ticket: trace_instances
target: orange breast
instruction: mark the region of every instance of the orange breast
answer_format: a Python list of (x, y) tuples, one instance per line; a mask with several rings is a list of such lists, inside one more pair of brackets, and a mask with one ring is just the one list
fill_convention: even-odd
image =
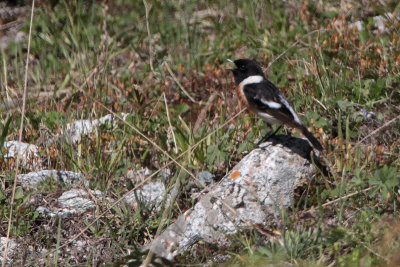
[(243, 86), (242, 85), (238, 85), (236, 89), (237, 95), (239, 99), (240, 103), (245, 105), (248, 106), (248, 102), (247, 99), (244, 94), (243, 90)]
[(236, 89), (237, 93), (237, 95), (241, 104), (246, 106), (247, 107), (252, 111), (254, 112), (254, 110), (250, 104), (249, 103), (243, 91), (243, 85), (239, 85)]

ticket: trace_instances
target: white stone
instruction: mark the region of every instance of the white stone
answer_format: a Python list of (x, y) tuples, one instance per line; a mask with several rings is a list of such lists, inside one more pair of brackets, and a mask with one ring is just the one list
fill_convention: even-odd
[[(88, 120), (80, 120), (70, 123), (65, 126), (65, 132), (64, 136), (68, 138), (72, 143), (76, 143), (80, 141), (82, 136), (86, 136), (91, 134), (95, 132), (98, 126), (109, 124), (107, 123), (112, 123), (113, 127), (115, 127), (118, 120), (118, 118), (115, 118), (113, 115), (109, 114), (98, 119), (92, 120), (86, 119)], [(124, 121), (129, 114), (121, 113), (120, 115)]]
[(32, 185), (36, 185), (48, 178), (53, 178), (56, 182), (60, 182), (66, 184), (71, 185), (75, 183), (84, 182), (84, 177), (81, 173), (77, 173), (69, 171), (47, 170), (41, 170), (41, 171), (18, 175), (18, 181), (19, 181), (25, 186)]
[(49, 208), (41, 206), (37, 208), (37, 211), (42, 214), (52, 217), (58, 216), (61, 217), (70, 217), (78, 215), (83, 213), (90, 208), (95, 208), (99, 201), (105, 200), (109, 201), (109, 199), (104, 197), (102, 192), (98, 190), (71, 189), (71, 190), (65, 192), (59, 197), (57, 203), (59, 207), (53, 207)]
[[(7, 259), (7, 263), (12, 264), (11, 263), (11, 259), (14, 254), (17, 253), (16, 250), (18, 248), (18, 244), (14, 239), (10, 238), (8, 241), (8, 246)], [(3, 257), (7, 238), (5, 237), (0, 237), (0, 264), (2, 263), (4, 259)], [(7, 264), (5, 265), (8, 266)]]
[(15, 141), (9, 141), (4, 143), (3, 149), (5, 149), (5, 153), (4, 158), (7, 163), (11, 159), (17, 160), (18, 154), (20, 158), (20, 163), (22, 166), (31, 170), (38, 170), (41, 166), (41, 161), (39, 155), (39, 148), (36, 146), (31, 144)]
[[(137, 195), (138, 200), (149, 208), (154, 207), (158, 212), (161, 207), (164, 197), (166, 193), (165, 185), (161, 182), (154, 182), (145, 185), (139, 189), (135, 191), (129, 193), (124, 197), (124, 201), (129, 205), (133, 206), (137, 206), (137, 202), (136, 197)], [(168, 196), (167, 201), (171, 198)]]

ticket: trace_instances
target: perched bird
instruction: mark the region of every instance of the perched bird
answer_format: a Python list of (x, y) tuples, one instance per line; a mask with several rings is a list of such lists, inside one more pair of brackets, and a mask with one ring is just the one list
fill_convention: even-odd
[(288, 102), (275, 85), (265, 78), (264, 74), (260, 66), (255, 61), (248, 59), (239, 59), (234, 61), (228, 60), (230, 62), (236, 65), (235, 69), (226, 69), (232, 71), (237, 87), (237, 94), (241, 102), (245, 104), (253, 112), (264, 120), (268, 125), (275, 124), (285, 124), (289, 126), (300, 130), (307, 138), (315, 149), (322, 151), (323, 149), (319, 141), (307, 129), (294, 110), (291, 104)]

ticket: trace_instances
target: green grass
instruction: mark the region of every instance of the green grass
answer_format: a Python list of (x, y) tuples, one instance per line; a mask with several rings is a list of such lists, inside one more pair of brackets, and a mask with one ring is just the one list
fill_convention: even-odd
[[(399, 231), (388, 232), (388, 228), (398, 229), (400, 150), (400, 119), (389, 122), (400, 115), (400, 53), (399, 22), (388, 22), (386, 33), (374, 32), (372, 21), (365, 18), (400, 9), (395, 0), (363, 6), (356, 1), (348, 1), (352, 9), (342, 9), (336, 2), (258, 1), (152, 1), (148, 19), (150, 36), (146, 24), (145, 8), (142, 1), (111, 1), (97, 2), (72, 0), (55, 2), (54, 6), (45, 3), (35, 9), (29, 70), (27, 109), (23, 141), (42, 146), (41, 156), (46, 159), (44, 167), (82, 172), (90, 182), (91, 189), (99, 189), (115, 200), (137, 185), (124, 178), (128, 169), (146, 167), (155, 171), (164, 167), (171, 159), (125, 123), (101, 127), (99, 132), (74, 144), (63, 142), (47, 145), (45, 141), (62, 130), (65, 124), (81, 119), (95, 119), (110, 113), (104, 106), (117, 113), (123, 112), (132, 114), (127, 120), (172, 157), (183, 154), (177, 161), (192, 173), (207, 170), (221, 177), (241, 159), (267, 130), (264, 124), (252, 115), (244, 113), (233, 120), (229, 119), (241, 110), (236, 103), (232, 76), (223, 70), (227, 58), (254, 57), (266, 68), (280, 53), (287, 52), (269, 68), (267, 75), (291, 101), (307, 126), (322, 140), (332, 177), (317, 176), (299, 195), (294, 206), (285, 213), (277, 242), (270, 242), (252, 230), (232, 238), (232, 247), (228, 249), (202, 244), (194, 249), (198, 252), (177, 258), (176, 263), (203, 264), (216, 253), (232, 255), (226, 265), (248, 266), (271, 262), (279, 264), (292, 263), (301, 266), (346, 266), (359, 265), (366, 266), (387, 265), (399, 252)], [(87, 262), (117, 262), (133, 251), (137, 258), (144, 256), (136, 250), (153, 237), (161, 221), (161, 213), (140, 205), (137, 210), (121, 205), (112, 208), (85, 232), (87, 239), (102, 245), (89, 252)], [(63, 245), (79, 231), (74, 228), (70, 236), (61, 238), (59, 233), (70, 226), (69, 222), (55, 220), (48, 222), (36, 214), (29, 198), (34, 191), (17, 187), (11, 236), (24, 239), (26, 247), (34, 240), (50, 250)], [(11, 107), (6, 106), (7, 96), (21, 100), (26, 52), (26, 44), (12, 44), (0, 54), (2, 64), (1, 79), (0, 133), (8, 140), (17, 140), (20, 121), (19, 104)], [(0, 236), (6, 235), (14, 170), (1, 159)], [(190, 175), (183, 171), (178, 198), (168, 216), (168, 223), (192, 206), (191, 193), (194, 186), (189, 184)], [(172, 175), (164, 181), (171, 190), (181, 168), (176, 164), (169, 164)], [(48, 265), (56, 261), (60, 266), (77, 263), (72, 259), (48, 257)], [(348, 28), (349, 24), (359, 20), (370, 23), (360, 32)], [(58, 186), (38, 188), (39, 193), (49, 195), (63, 191)], [(92, 221), (86, 218), (77, 218), (73, 221), (82, 229)], [(362, 115), (362, 109), (376, 114), (370, 120)], [(216, 98), (209, 106), (205, 105), (212, 94)], [(106, 210), (95, 210), (92, 215), (97, 216)], [(49, 232), (41, 230), (47, 224), (51, 225)], [(23, 28), (28, 32), (29, 18)], [(301, 37), (317, 29), (321, 31)], [(107, 253), (99, 255), (102, 247)], [(329, 204), (332, 199), (343, 199)], [(374, 131), (390, 122), (387, 127)], [(181, 86), (195, 101), (188, 97)]]

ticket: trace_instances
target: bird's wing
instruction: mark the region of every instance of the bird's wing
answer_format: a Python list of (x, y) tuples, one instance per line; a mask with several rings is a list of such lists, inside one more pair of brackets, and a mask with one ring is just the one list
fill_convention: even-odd
[(243, 91), (250, 105), (254, 107), (258, 112), (263, 112), (269, 115), (274, 117), (280, 121), (292, 127), (298, 128), (304, 125), (291, 105), (284, 97), (279, 91), (277, 87), (274, 84), (267, 80), (265, 80), (259, 83), (249, 84), (243, 87)]

